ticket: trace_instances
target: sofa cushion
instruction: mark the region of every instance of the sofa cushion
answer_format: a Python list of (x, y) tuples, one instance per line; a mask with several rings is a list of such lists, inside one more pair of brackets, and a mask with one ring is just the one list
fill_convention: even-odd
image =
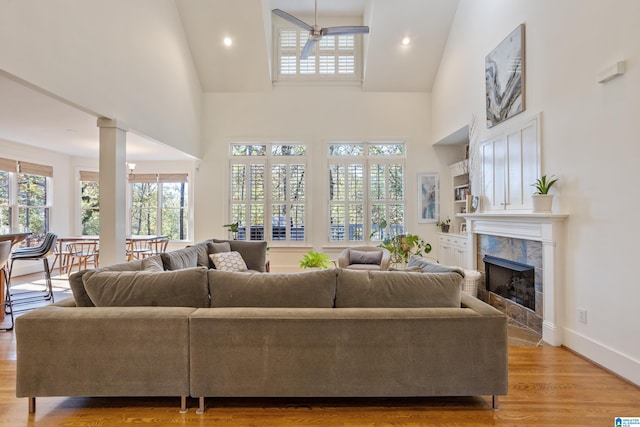
[(393, 271), (358, 271), (346, 269), (340, 269), (338, 277), (335, 306), (339, 308), (357, 308), (361, 307), (376, 308), (405, 308), (460, 307), (462, 282), (464, 278), (455, 272), (445, 273), (424, 273)]
[(212, 270), (208, 271), (212, 307), (288, 307), (311, 308), (330, 308), (334, 305), (337, 269), (327, 269), (314, 271), (295, 273), (271, 273), (267, 274), (231, 272)]
[(213, 239), (213, 243), (221, 243), (228, 242), (230, 245), (230, 250), (239, 252), (247, 265), (248, 269), (260, 272), (265, 272), (267, 241), (249, 241), (223, 240)]
[(98, 307), (156, 306), (187, 307), (209, 307), (209, 299), (207, 281), (207, 267), (196, 267), (174, 271), (152, 272), (145, 271), (133, 272), (126, 272), (90, 271), (83, 275), (83, 282), (87, 293), (92, 302)]
[(209, 255), (210, 258), (214, 265), (215, 269), (222, 271), (234, 271), (238, 272), (247, 271), (247, 266), (239, 252), (235, 251), (227, 252), (216, 253)]
[(362, 251), (351, 249), (349, 252), (349, 264), (373, 264), (380, 265), (383, 255), (382, 251)]
[(93, 307), (95, 306), (89, 297), (84, 286), (83, 279), (82, 280), (84, 274), (90, 271), (139, 271), (143, 269), (142, 264), (143, 260), (134, 260), (134, 261), (119, 263), (93, 270), (82, 270), (72, 274), (69, 278), (70, 287), (77, 307)]
[(177, 270), (187, 268), (196, 267), (198, 263), (198, 249), (194, 247), (190, 247), (160, 254), (162, 259), (165, 270)]

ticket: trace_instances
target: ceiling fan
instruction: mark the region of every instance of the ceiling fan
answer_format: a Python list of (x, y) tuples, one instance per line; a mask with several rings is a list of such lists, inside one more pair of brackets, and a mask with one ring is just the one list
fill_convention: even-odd
[(273, 9), (272, 13), (300, 27), (309, 31), (309, 37), (301, 52), (300, 57), (301, 60), (306, 60), (316, 44), (323, 36), (328, 35), (369, 34), (369, 26), (338, 26), (321, 28), (318, 24), (318, 15), (317, 0), (315, 0), (315, 21), (313, 26), (310, 25), (290, 14), (279, 9)]

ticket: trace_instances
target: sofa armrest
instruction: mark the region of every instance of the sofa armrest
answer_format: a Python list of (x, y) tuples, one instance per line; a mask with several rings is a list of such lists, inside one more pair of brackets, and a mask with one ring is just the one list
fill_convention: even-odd
[(16, 377), (16, 397), (64, 396), (187, 396), (189, 391), (189, 315), (196, 309), (190, 308), (158, 307), (124, 307), (120, 308), (90, 307), (71, 308), (56, 306), (47, 306), (16, 317), (17, 370)]

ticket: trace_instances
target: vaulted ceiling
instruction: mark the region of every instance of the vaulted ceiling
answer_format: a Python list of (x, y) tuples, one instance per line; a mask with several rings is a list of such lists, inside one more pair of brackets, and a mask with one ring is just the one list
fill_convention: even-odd
[[(370, 27), (370, 34), (363, 36), (364, 71), (362, 89), (368, 91), (430, 92), (459, 0), (317, 0), (319, 25), (339, 20)], [(175, 0), (176, 5), (202, 88), (205, 93), (228, 92), (267, 92), (273, 89), (271, 74), (272, 52), (272, 19), (280, 19), (271, 13), (272, 9), (279, 8), (310, 23), (314, 23), (314, 0)], [(0, 73), (0, 138), (61, 152), (70, 155), (97, 157), (98, 153), (96, 118)], [(127, 155), (129, 160), (190, 158), (174, 149), (133, 134), (128, 138)], [(233, 41), (232, 47), (225, 47), (223, 37), (230, 37)], [(411, 44), (403, 47), (401, 40), (406, 36), (411, 37)]]

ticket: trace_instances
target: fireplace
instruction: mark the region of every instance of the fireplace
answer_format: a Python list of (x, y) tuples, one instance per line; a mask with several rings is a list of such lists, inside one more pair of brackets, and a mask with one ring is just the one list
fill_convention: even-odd
[(535, 312), (535, 267), (533, 266), (489, 255), (484, 255), (483, 260), (485, 267), (485, 284), (486, 290), (494, 293), (508, 300), (510, 300)]

